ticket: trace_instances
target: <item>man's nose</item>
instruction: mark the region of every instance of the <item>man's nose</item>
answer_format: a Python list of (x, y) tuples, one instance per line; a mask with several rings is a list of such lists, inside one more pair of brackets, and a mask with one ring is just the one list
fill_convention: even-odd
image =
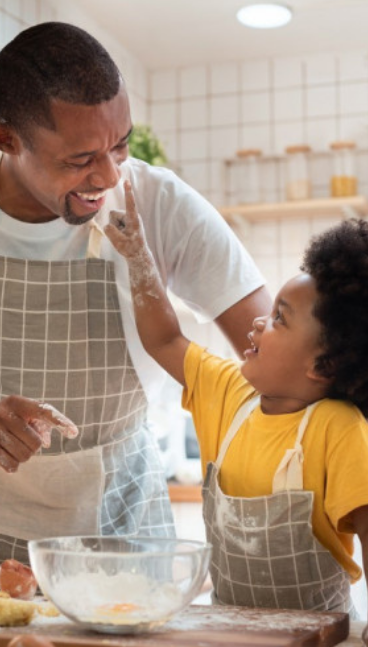
[(113, 159), (107, 156), (99, 161), (98, 162), (90, 175), (90, 180), (93, 186), (99, 189), (106, 189), (115, 187), (119, 181), (121, 176), (121, 171), (117, 163)]

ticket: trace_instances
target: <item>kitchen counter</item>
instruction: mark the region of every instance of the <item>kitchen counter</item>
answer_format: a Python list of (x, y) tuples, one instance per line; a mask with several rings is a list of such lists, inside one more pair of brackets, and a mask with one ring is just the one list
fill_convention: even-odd
[(360, 638), (365, 622), (352, 622), (350, 628), (347, 614), (318, 613), (297, 611), (257, 609), (249, 609), (244, 607), (191, 605), (155, 632), (147, 634), (127, 635), (101, 634), (89, 631), (73, 623), (63, 616), (51, 617), (38, 616), (27, 627), (0, 628), (0, 647), (7, 647), (9, 642), (14, 636), (31, 634), (46, 638), (57, 647), (166, 647), (221, 647), (225, 646), (230, 647), (332, 647), (337, 644), (347, 647), (357, 647), (362, 644)]
[(339, 644), (342, 647), (355, 647), (363, 645), (361, 638), (361, 635), (366, 623), (362, 622), (355, 621), (350, 623), (350, 630), (348, 638)]

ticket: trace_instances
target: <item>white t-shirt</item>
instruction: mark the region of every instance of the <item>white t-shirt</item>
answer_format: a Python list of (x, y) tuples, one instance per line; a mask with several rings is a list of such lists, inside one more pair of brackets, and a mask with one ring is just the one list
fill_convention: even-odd
[[(163, 282), (194, 311), (198, 319), (204, 321), (212, 320), (232, 305), (264, 284), (264, 279), (250, 257), (231, 230), (218, 213), (206, 200), (168, 169), (151, 166), (139, 160), (129, 158), (122, 166), (122, 181), (109, 192), (104, 207), (95, 219), (102, 227), (108, 222), (110, 210), (125, 209), (123, 178), (130, 177), (138, 211), (143, 219), (148, 243), (156, 260)], [(13, 219), (0, 210), (0, 256), (38, 260), (71, 260), (85, 257), (90, 229), (89, 224), (79, 226), (69, 225), (61, 218), (45, 223), (28, 223)], [(153, 399), (161, 387), (164, 375), (160, 367), (144, 350), (140, 342), (136, 328), (130, 294), (128, 272), (125, 259), (117, 253), (108, 239), (103, 238), (100, 257), (114, 261), (118, 291), (127, 343), (133, 362), (149, 400)]]

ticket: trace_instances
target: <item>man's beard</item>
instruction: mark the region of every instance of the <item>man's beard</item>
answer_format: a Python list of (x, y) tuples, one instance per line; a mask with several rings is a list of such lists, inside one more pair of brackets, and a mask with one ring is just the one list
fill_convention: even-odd
[(73, 225), (80, 225), (84, 224), (92, 219), (98, 212), (98, 211), (89, 214), (84, 216), (76, 216), (72, 210), (70, 205), (70, 201), (69, 196), (66, 196), (65, 203), (65, 208), (63, 216), (64, 221), (68, 224)]

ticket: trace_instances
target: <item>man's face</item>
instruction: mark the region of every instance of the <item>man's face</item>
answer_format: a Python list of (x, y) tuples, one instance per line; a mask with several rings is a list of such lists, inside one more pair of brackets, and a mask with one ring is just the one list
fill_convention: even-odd
[(14, 199), (17, 203), (11, 210), (11, 215), (28, 222), (41, 222), (61, 217), (69, 224), (82, 224), (92, 218), (102, 207), (106, 198), (106, 191), (117, 184), (120, 178), (120, 166), (128, 157), (128, 139), (132, 127), (128, 99), (125, 91), (123, 87), (112, 100), (92, 106), (75, 105), (58, 100), (52, 101), (52, 112), (56, 126), (55, 131), (36, 126), (31, 131), (32, 149), (27, 148), (20, 140), (18, 154), (10, 156), (12, 182), (14, 189)]

